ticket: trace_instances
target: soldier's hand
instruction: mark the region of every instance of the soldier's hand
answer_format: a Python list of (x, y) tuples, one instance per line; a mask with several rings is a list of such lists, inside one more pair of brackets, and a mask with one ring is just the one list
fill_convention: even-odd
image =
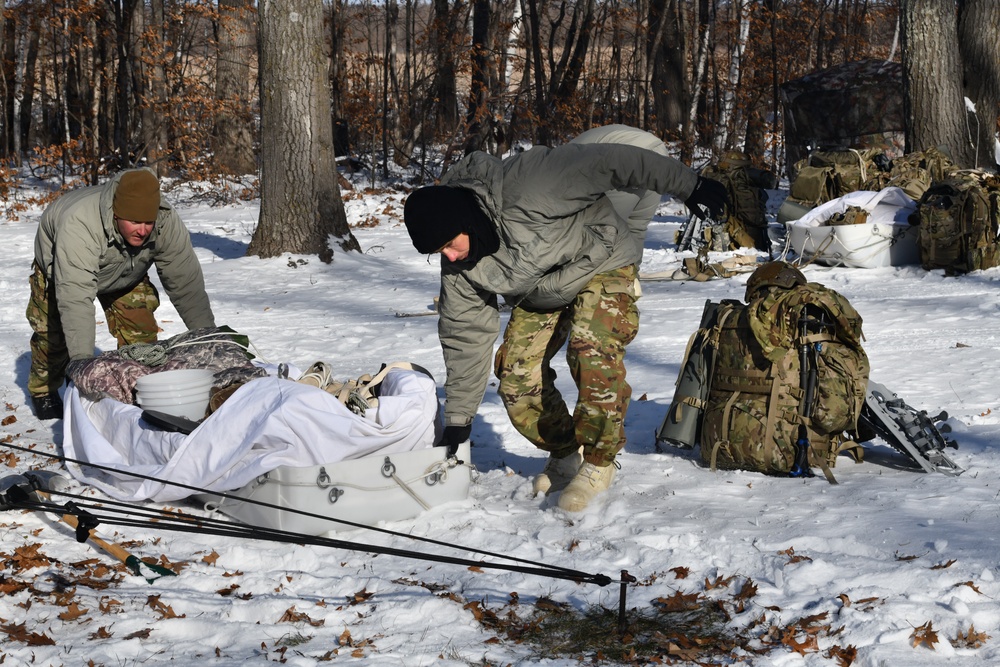
[(471, 432), (471, 424), (467, 425), (459, 426), (454, 425), (446, 426), (443, 431), (441, 445), (448, 448), (449, 455), (453, 454), (457, 449), (459, 445), (469, 439)]
[(725, 186), (716, 180), (699, 176), (694, 190), (684, 203), (695, 217), (702, 221), (707, 218), (720, 219), (723, 215), (726, 207), (729, 203), (728, 196)]

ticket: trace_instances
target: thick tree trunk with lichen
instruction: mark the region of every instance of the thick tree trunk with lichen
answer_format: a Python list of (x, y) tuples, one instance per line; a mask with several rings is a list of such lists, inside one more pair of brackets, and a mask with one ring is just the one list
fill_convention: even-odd
[(258, 224), (247, 253), (269, 258), (283, 253), (316, 254), (325, 262), (332, 262), (335, 244), (343, 250), (361, 250), (349, 228), (339, 191), (334, 153), (328, 72), (321, 0), (261, 0), (258, 4), (260, 33), (261, 107), (261, 201)]
[(958, 45), (957, 16), (954, 0), (902, 0), (900, 12), (906, 117), (906, 152), (921, 151), (933, 147), (943, 148), (962, 168), (972, 167), (975, 160), (969, 136), (962, 81), (962, 63)]

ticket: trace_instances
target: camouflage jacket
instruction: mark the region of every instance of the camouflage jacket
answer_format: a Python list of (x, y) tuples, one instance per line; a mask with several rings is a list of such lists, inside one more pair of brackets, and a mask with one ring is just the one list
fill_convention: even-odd
[(646, 149), (621, 144), (603, 143), (592, 144), (570, 143), (554, 148), (536, 147), (502, 161), (485, 153), (474, 153), (457, 163), (442, 180), (442, 184), (467, 188), (476, 194), (479, 204), (496, 225), (501, 242), (499, 250), (475, 264), (442, 260), (439, 332), (447, 369), (445, 425), (461, 425), (470, 423), (482, 399), (490, 370), (493, 348), (499, 332), (498, 294), (509, 304), (538, 309), (555, 309), (567, 306), (594, 275), (641, 262), (642, 246), (636, 243), (627, 220), (616, 211), (614, 202), (604, 195), (609, 191), (649, 191), (672, 194), (685, 200), (694, 189), (698, 175), (681, 162)]
[(215, 326), (214, 318), (206, 292), (201, 268), (193, 249), (188, 231), (173, 208), (161, 198), (160, 210), (154, 228), (143, 246), (134, 249), (123, 239), (114, 221), (112, 203), (122, 173), (104, 184), (75, 190), (62, 196), (46, 208), (41, 217), (35, 239), (34, 260), (43, 271), (49, 284), (54, 284), (59, 314), (71, 359), (93, 357), (96, 337), (94, 301), (97, 295), (130, 289), (140, 282), (154, 263), (167, 294), (189, 329)]

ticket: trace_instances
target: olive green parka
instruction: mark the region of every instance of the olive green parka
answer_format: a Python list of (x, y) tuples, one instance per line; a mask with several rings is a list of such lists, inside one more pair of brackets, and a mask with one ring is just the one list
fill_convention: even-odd
[(671, 194), (685, 200), (696, 186), (697, 173), (677, 160), (637, 146), (609, 143), (570, 143), (554, 148), (536, 147), (502, 161), (483, 152), (472, 153), (450, 169), (440, 183), (473, 191), (481, 208), (495, 224), (500, 240), (500, 250), (475, 262), (450, 262), (442, 256), (439, 333), (447, 370), (444, 425), (465, 425), (472, 421), (484, 394), (492, 363), (493, 346), (499, 333), (498, 294), (511, 306), (548, 310), (566, 307), (595, 275), (642, 261), (642, 245), (636, 243), (629, 221), (617, 214), (607, 191), (648, 191)]
[(131, 289), (145, 277), (150, 267), (155, 264), (162, 284), (188, 329), (216, 326), (206, 291), (202, 271), (192, 246), (189, 233), (177, 213), (162, 197), (156, 222), (150, 235), (141, 247), (132, 247), (124, 240), (115, 223), (112, 205), (121, 176), (127, 172), (121, 172), (105, 184), (77, 189), (62, 196), (46, 208), (41, 217), (35, 239), (34, 260), (44, 273), (50, 285), (54, 284), (57, 305), (70, 359), (88, 358), (94, 355), (96, 336), (95, 299), (98, 295)]

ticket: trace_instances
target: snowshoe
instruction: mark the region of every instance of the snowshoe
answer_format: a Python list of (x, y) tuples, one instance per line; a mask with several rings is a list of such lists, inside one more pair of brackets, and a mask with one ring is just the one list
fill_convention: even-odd
[(949, 417), (945, 411), (931, 418), (926, 411), (919, 411), (907, 404), (894, 393), (881, 384), (869, 380), (865, 400), (859, 420), (859, 430), (867, 428), (874, 432), (891, 446), (907, 456), (927, 472), (936, 472), (956, 476), (966, 471), (949, 459), (944, 450), (949, 447), (958, 449), (956, 440), (945, 438), (943, 434), (951, 430), (945, 425), (937, 426)]

